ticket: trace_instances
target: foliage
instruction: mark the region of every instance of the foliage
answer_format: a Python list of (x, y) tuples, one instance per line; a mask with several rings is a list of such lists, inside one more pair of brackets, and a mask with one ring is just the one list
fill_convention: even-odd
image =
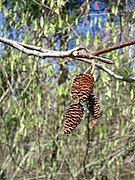
[[(85, 112), (85, 117), (76, 131), (69, 136), (63, 134), (63, 127), (65, 112), (71, 102), (71, 95), (70, 95), (72, 80), (77, 74), (82, 73), (88, 68), (87, 64), (71, 59), (55, 59), (47, 58), (43, 60), (33, 56), (28, 56), (12, 48), (1, 44), (0, 79), (0, 157), (1, 177), (9, 179), (64, 179), (91, 179), (95, 177), (97, 179), (133, 179), (135, 172), (134, 166), (135, 160), (135, 144), (134, 140), (135, 136), (135, 119), (134, 84), (116, 80), (97, 68), (94, 73), (95, 83), (94, 90), (99, 96), (102, 109), (102, 116), (98, 121), (98, 125), (91, 130), (87, 127), (90, 118), (87, 112)], [(1, 34), (6, 37), (29, 44), (41, 46), (47, 49), (65, 50), (75, 46), (81, 43), (85, 45), (91, 50), (96, 50), (108, 47), (118, 42), (134, 38), (134, 28), (135, 18), (134, 7), (131, 1), (113, 1), (113, 4), (108, 1), (79, 1), (78, 3), (62, 0), (37, 1), (3, 0), (2, 2), (1, 9), (4, 19), (2, 26)], [(134, 75), (133, 70), (133, 57), (135, 50), (133, 46), (107, 53), (106, 56), (114, 60), (114, 65), (107, 65), (113, 72), (129, 77)]]

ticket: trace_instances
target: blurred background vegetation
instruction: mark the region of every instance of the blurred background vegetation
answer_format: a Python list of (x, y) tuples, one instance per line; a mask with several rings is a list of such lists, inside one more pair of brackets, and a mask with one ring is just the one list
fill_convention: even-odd
[[(89, 130), (88, 123), (90, 118), (87, 111), (81, 123), (75, 132), (70, 135), (64, 135), (63, 130), (64, 117), (66, 110), (71, 102), (71, 98), (70, 91), (73, 78), (78, 74), (83, 72), (88, 68), (88, 64), (69, 58), (65, 59), (60, 59), (50, 58), (42, 59), (32, 56), (28, 56), (11, 47), (1, 43), (0, 46), (0, 179), (5, 180), (25, 179), (32, 180), (40, 179), (67, 180), (85, 180), (89, 179), (108, 180), (131, 180), (135, 178), (135, 107), (134, 94), (135, 84), (117, 80), (107, 74), (99, 69), (95, 69), (94, 75), (95, 81), (94, 90), (98, 95), (100, 100), (102, 111), (102, 115), (97, 124), (93, 129)], [(26, 0), (0, 0), (0, 18), (1, 22), (0, 35), (4, 37), (28, 44), (40, 46), (46, 49), (55, 50), (68, 50), (80, 44), (82, 44), (92, 51), (108, 47), (120, 42), (135, 39), (135, 4), (134, 0), (117, 0), (112, 1), (108, 0), (91, 1), (85, 0)], [(104, 55), (113, 60), (115, 64), (106, 66), (118, 75), (122, 75), (126, 77), (133, 77), (135, 73), (133, 70), (135, 66), (135, 44), (106, 54)]]

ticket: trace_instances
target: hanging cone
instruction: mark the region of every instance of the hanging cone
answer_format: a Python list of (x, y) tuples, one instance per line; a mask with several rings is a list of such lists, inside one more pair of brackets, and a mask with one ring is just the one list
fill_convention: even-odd
[(87, 105), (90, 112), (92, 116), (92, 119), (96, 119), (100, 117), (101, 113), (101, 110), (99, 100), (96, 94), (90, 94), (88, 100), (87, 101)]
[(92, 91), (94, 84), (94, 79), (92, 74), (79, 74), (81, 75), (77, 75), (73, 81), (72, 87), (71, 90), (72, 98), (74, 99), (78, 99), (83, 102), (84, 102), (88, 99), (89, 95)]
[(65, 117), (64, 128), (64, 133), (66, 134), (70, 134), (78, 125), (79, 123), (80, 125), (81, 119), (82, 119), (84, 110), (81, 104), (79, 103), (73, 103), (73, 105), (72, 103), (66, 113)]

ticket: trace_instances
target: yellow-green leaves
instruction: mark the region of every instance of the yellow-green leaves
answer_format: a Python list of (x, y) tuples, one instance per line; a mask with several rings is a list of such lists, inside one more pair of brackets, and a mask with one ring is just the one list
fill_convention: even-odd
[(60, 16), (58, 16), (58, 27), (61, 28), (62, 28), (62, 20)]
[(135, 93), (133, 89), (132, 88), (130, 92), (131, 94), (131, 99), (132, 101), (134, 97), (135, 99), (134, 95), (135, 97)]
[(113, 5), (112, 8), (112, 13), (115, 15), (117, 15), (118, 11), (118, 6), (117, 5)]
[(42, 15), (40, 18), (40, 25), (42, 29), (44, 25), (44, 17)]

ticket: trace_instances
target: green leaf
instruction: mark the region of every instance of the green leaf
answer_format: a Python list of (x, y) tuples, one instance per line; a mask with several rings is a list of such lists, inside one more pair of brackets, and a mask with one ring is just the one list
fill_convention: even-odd
[(59, 24), (58, 25), (59, 28), (62, 28), (62, 20), (60, 16), (59, 15), (58, 20)]
[(40, 18), (40, 25), (42, 29), (44, 25), (44, 17), (42, 15)]
[(63, 93), (63, 89), (61, 84), (59, 87), (58, 85), (58, 96), (61, 96)]
[(48, 25), (44, 25), (44, 35), (47, 36), (48, 34)]
[(134, 90), (132, 88), (130, 92), (131, 94), (131, 100), (133, 100), (134, 96)]

